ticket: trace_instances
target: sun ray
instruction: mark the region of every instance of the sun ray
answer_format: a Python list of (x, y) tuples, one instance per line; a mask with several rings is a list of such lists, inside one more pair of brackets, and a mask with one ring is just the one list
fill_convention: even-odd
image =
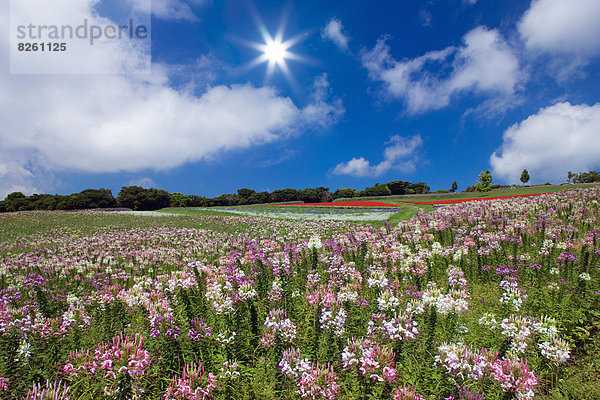
[(258, 14), (253, 13), (253, 17), (257, 23), (262, 42), (255, 42), (245, 39), (239, 39), (239, 41), (247, 46), (252, 48), (261, 53), (242, 67), (243, 70), (249, 70), (261, 64), (266, 64), (265, 84), (277, 71), (283, 75), (290, 85), (294, 85), (294, 80), (287, 61), (310, 63), (310, 59), (297, 54), (290, 49), (306, 38), (308, 34), (303, 32), (285, 40), (285, 30), (287, 23), (286, 15), (283, 16), (277, 29), (274, 34), (271, 34)]

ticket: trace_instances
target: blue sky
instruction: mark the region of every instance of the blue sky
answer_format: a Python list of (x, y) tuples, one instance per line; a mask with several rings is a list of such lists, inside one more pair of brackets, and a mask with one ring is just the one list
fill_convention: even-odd
[[(133, 184), (211, 197), (247, 186), (258, 191), (292, 187), (361, 188), (393, 180), (425, 181), (434, 189), (448, 189), (454, 179), (461, 189), (476, 182), (479, 171), (490, 169), (496, 183), (517, 183), (523, 167), (529, 170), (533, 183), (566, 181), (567, 170), (582, 171), (600, 167), (600, 23), (600, 3), (596, 0), (489, 1), (485, 0), (334, 2), (310, 1), (154, 0), (152, 22), (152, 75), (9, 75), (7, 41), (2, 41), (0, 58), (5, 66), (0, 79), (1, 121), (0, 198), (12, 191), (70, 193), (89, 188), (108, 187), (116, 194), (121, 186)], [(268, 73), (268, 62), (252, 63), (263, 54), (258, 45), (265, 43), (264, 31), (295, 43), (287, 49), (291, 56)], [(113, 51), (102, 56), (126, 60), (133, 53)], [(2, 5), (0, 20), (5, 26), (9, 8)], [(103, 17), (111, 18), (110, 9), (96, 4)], [(82, 16), (99, 17), (93, 10), (81, 9)], [(144, 0), (124, 0), (136, 8)]]

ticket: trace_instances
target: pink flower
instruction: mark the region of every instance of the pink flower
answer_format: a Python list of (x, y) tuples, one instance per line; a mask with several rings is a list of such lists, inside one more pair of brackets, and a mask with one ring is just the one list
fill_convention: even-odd
[(166, 400), (202, 400), (210, 397), (210, 391), (215, 388), (215, 375), (211, 373), (205, 374), (204, 368), (201, 363), (196, 364), (191, 364), (185, 365), (181, 376), (172, 378), (170, 385), (167, 389), (164, 398)]
[(426, 400), (425, 398), (418, 394), (417, 395), (416, 389), (412, 386), (404, 386), (399, 388), (395, 395), (394, 394), (393, 400)]
[(538, 383), (534, 373), (530, 371), (526, 359), (513, 358), (505, 358), (496, 360), (491, 366), (491, 378), (499, 382), (503, 389), (509, 392), (513, 392), (519, 400), (528, 400), (534, 397), (533, 387)]

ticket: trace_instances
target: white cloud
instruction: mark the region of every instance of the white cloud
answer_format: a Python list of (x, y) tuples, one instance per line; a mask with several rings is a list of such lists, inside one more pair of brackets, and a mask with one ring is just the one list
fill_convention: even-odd
[[(198, 96), (191, 89), (175, 90), (169, 86), (168, 67), (154, 64), (151, 76), (120, 75), (33, 75), (25, 76), (0, 74), (0, 140), (2, 144), (0, 155), (3, 176), (0, 180), (0, 194), (18, 187), (28, 188), (26, 192), (51, 189), (45, 181), (56, 172), (134, 172), (147, 169), (165, 170), (190, 162), (202, 160), (233, 149), (246, 149), (259, 144), (274, 141), (293, 133), (327, 127), (344, 112), (340, 101), (328, 103), (322, 89), (327, 85), (326, 77), (318, 77), (313, 98), (305, 108), (298, 108), (290, 98), (279, 95), (272, 87), (255, 87), (251, 85), (211, 86)], [(8, 65), (8, 14), (7, 3), (0, 6), (0, 53), (0, 64)], [(117, 61), (138, 55), (122, 52), (120, 48), (99, 48), (100, 55)], [(91, 1), (83, 18), (93, 19)]]
[(323, 29), (321, 33), (322, 38), (330, 40), (342, 51), (347, 51), (349, 39), (347, 35), (343, 32), (344, 28), (342, 22), (336, 18), (331, 18)]
[(322, 129), (326, 129), (336, 124), (341, 118), (345, 112), (341, 99), (337, 98), (328, 103), (331, 96), (327, 74), (324, 73), (317, 76), (313, 82), (313, 91), (310, 104), (303, 108), (301, 113), (303, 122), (310, 126), (320, 127)]
[(384, 152), (384, 160), (377, 165), (373, 165), (363, 157), (357, 158), (353, 158), (349, 161), (338, 164), (331, 172), (335, 175), (349, 175), (358, 177), (375, 176), (380, 176), (393, 169), (405, 172), (414, 172), (419, 158), (419, 151), (422, 147), (423, 143), (421, 136), (417, 135), (410, 137), (402, 137), (395, 134), (386, 145)]
[[(452, 97), (460, 94), (473, 93), (493, 99), (496, 108), (504, 108), (516, 92), (521, 76), (518, 59), (497, 30), (489, 30), (484, 27), (477, 27), (463, 37), (464, 45), (460, 47), (451, 47), (438, 51), (431, 51), (420, 57), (403, 61), (397, 61), (391, 56), (389, 47), (386, 43), (386, 38), (379, 39), (374, 49), (363, 53), (362, 58), (363, 65), (368, 69), (371, 79), (384, 82), (387, 93), (394, 98), (403, 99), (409, 113), (415, 114), (448, 106)], [(441, 73), (431, 72), (431, 66)]]
[(10, 154), (4, 152), (0, 152), (0, 157), (2, 161), (0, 161), (0, 200), (4, 199), (9, 194), (13, 192), (22, 192), (27, 194), (40, 193), (39, 182), (37, 182), (32, 172), (28, 170), (18, 162), (16, 162)]
[(600, 166), (600, 160), (597, 156), (600, 152), (600, 102), (593, 106), (583, 105), (572, 105), (566, 101), (539, 110), (537, 114), (531, 115), (525, 120), (512, 126), (505, 131), (503, 137), (503, 143), (499, 150), (492, 154), (490, 160), (494, 175), (507, 182), (518, 183), (521, 171), (526, 168), (529, 172), (533, 182), (558, 181), (565, 178), (568, 170), (576, 172), (587, 171)]
[(140, 178), (135, 178), (130, 180), (128, 184), (130, 186), (139, 186), (143, 188), (157, 188), (157, 185), (154, 180), (148, 177), (138, 177)]
[(362, 157), (358, 158), (352, 158), (350, 161), (338, 164), (334, 169), (332, 173), (336, 175), (350, 175), (360, 177), (369, 176), (373, 175), (374, 169), (371, 165), (369, 161)]
[(427, 27), (431, 27), (432, 26), (431, 21), (432, 23), (432, 16), (430, 11), (423, 9), (421, 11), (420, 9), (419, 16), (420, 18), (423, 26)]
[(600, 54), (600, 1), (596, 0), (534, 0), (519, 22), (518, 28), (522, 38), (529, 49), (554, 53), (574, 55), (586, 57)]
[(200, 6), (210, 2), (207, 0), (190, 0), (186, 1), (180, 0), (126, 0), (134, 9), (146, 12), (150, 12), (149, 7), (151, 1), (151, 9), (154, 16), (161, 19), (170, 20), (180, 20), (197, 21), (198, 19), (195, 13), (188, 3), (190, 3), (196, 6)]

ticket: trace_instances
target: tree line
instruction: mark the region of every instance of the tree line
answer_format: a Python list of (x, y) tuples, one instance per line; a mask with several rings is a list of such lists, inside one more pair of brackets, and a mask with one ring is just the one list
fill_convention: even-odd
[(568, 181), (574, 183), (589, 183), (600, 182), (600, 173), (597, 171), (591, 171), (579, 173), (573, 173), (572, 171), (568, 171)]
[[(350, 188), (337, 189), (333, 193), (326, 187), (307, 188), (299, 190), (290, 188), (259, 192), (246, 188), (239, 189), (236, 194), (225, 194), (212, 198), (195, 195), (186, 195), (177, 192), (171, 193), (164, 190), (152, 188), (148, 189), (137, 186), (123, 186), (115, 199), (110, 189), (86, 189), (79, 193), (67, 195), (36, 194), (27, 196), (20, 192), (10, 193), (0, 204), (0, 212), (6, 212), (36, 210), (68, 210), (125, 208), (135, 210), (154, 210), (170, 207), (210, 207), (294, 202), (315, 203), (330, 202), (334, 199), (414, 194), (428, 194), (431, 188), (423, 182), (412, 183), (404, 180), (396, 180), (381, 184), (376, 184), (363, 190), (357, 190)], [(474, 185), (466, 188), (465, 192), (476, 191), (484, 192), (504, 186), (492, 183), (490, 171), (482, 171), (479, 175), (479, 181)], [(600, 175), (598, 171), (575, 173), (568, 171), (568, 181), (574, 183), (587, 183), (600, 182)], [(528, 171), (523, 169), (520, 180), (524, 185), (530, 178)], [(455, 192), (458, 186), (455, 180), (449, 190), (440, 190), (435, 193)]]
[(7, 212), (37, 210), (69, 210), (125, 208), (135, 210), (155, 210), (167, 207), (203, 207), (226, 206), (294, 202), (314, 203), (329, 202), (335, 199), (363, 197), (429, 193), (430, 187), (422, 182), (412, 183), (408, 181), (393, 181), (383, 184), (376, 184), (363, 190), (357, 190), (349, 188), (338, 189), (332, 193), (327, 187), (308, 188), (299, 190), (290, 188), (259, 192), (246, 188), (239, 189), (236, 194), (225, 194), (212, 198), (195, 195), (186, 195), (177, 192), (173, 193), (153, 188), (148, 189), (137, 186), (123, 186), (115, 199), (110, 189), (86, 189), (79, 193), (67, 195), (36, 194), (27, 196), (20, 192), (10, 193), (0, 204), (0, 212)]

